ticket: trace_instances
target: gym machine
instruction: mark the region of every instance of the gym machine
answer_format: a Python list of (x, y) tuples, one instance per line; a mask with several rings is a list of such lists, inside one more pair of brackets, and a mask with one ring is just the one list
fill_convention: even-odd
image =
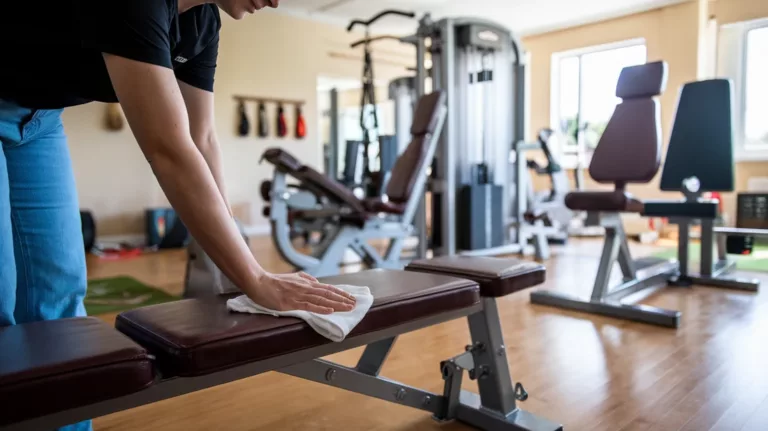
[[(302, 238), (312, 256), (319, 257), (322, 253), (321, 245), (324, 239), (333, 236), (338, 229), (338, 221), (340, 208), (323, 193), (317, 193), (301, 184), (295, 182), (286, 184), (283, 191), (287, 210), (288, 222), (293, 239)], [(411, 135), (410, 129), (413, 119), (416, 101), (414, 87), (414, 78), (406, 76), (392, 80), (388, 85), (389, 97), (395, 108), (395, 135), (379, 136), (381, 167), (379, 173), (383, 189), (375, 195), (367, 198), (376, 198), (383, 194), (391, 177), (391, 172), (399, 155), (404, 151), (410, 141)], [(342, 173), (340, 177), (336, 177), (336, 163), (327, 164), (335, 168), (326, 172), (328, 176), (352, 191), (358, 197), (365, 198), (361, 178), (362, 142), (346, 141)], [(332, 92), (330, 116), (332, 126), (329, 147), (330, 158), (337, 160), (341, 139), (338, 131), (339, 113), (337, 96)], [(272, 209), (270, 205), (273, 186), (271, 179), (261, 183), (261, 195), (265, 204), (263, 215), (270, 219)]]
[[(386, 188), (385, 176), (391, 169), (387, 162), (393, 165), (395, 157), (389, 157), (385, 160), (385, 148), (397, 148), (392, 137), (387, 137), (386, 142), (379, 134), (379, 122), (372, 54), (371, 49), (371, 44), (383, 40), (400, 40), (399, 37), (387, 35), (371, 36), (370, 32), (371, 26), (381, 19), (388, 16), (399, 16), (411, 19), (415, 17), (415, 13), (396, 10), (386, 10), (367, 20), (355, 19), (348, 26), (346, 31), (350, 32), (358, 26), (364, 27), (365, 31), (364, 38), (351, 44), (351, 48), (363, 47), (363, 58), (364, 62), (361, 82), (360, 125), (362, 132), (362, 185), (365, 197), (373, 197), (380, 196)], [(370, 146), (375, 139), (379, 142), (378, 170), (371, 171), (370, 154)]]
[[(402, 40), (416, 45), (417, 57), (416, 94), (422, 94), (430, 77), (432, 90), (440, 90), (447, 95), (448, 115), (432, 169), (430, 189), (432, 193), (432, 229), (430, 241), (422, 234), (421, 244), (430, 243), (435, 255), (495, 255), (517, 253), (530, 254), (529, 240), (533, 239), (536, 256), (545, 259), (549, 252), (546, 241), (538, 241), (543, 223), (538, 226), (525, 221), (524, 214), (527, 210), (528, 183), (523, 177), (529, 174), (526, 164), (510, 164), (510, 151), (517, 149), (516, 144), (524, 141), (524, 62), (521, 45), (509, 30), (493, 22), (471, 18), (447, 18), (435, 22), (428, 13), (421, 20), (416, 34)], [(512, 186), (518, 187), (515, 193), (508, 192)], [(428, 59), (433, 66), (427, 70)]]
[[(515, 179), (517, 186), (511, 193), (517, 194), (521, 190), (525, 190), (525, 200), (517, 199), (516, 194), (512, 196), (513, 207), (516, 216), (509, 223), (518, 229), (517, 234), (524, 238), (531, 238), (534, 242), (537, 258), (544, 259), (549, 257), (549, 244), (564, 245), (568, 238), (568, 228), (573, 218), (573, 212), (565, 206), (565, 197), (571, 188), (565, 171), (557, 161), (549, 144), (553, 131), (547, 128), (540, 131), (537, 137), (537, 141), (532, 143), (518, 142), (513, 153), (516, 158), (516, 166), (514, 171), (517, 175)], [(531, 171), (538, 175), (548, 177), (550, 184), (550, 189), (542, 192), (535, 193), (531, 176)], [(527, 151), (541, 150), (546, 160), (546, 165), (542, 166), (536, 161), (525, 157)]]
[[(702, 285), (754, 292), (759, 289), (759, 280), (734, 277), (728, 273), (735, 267), (727, 258), (727, 237), (746, 236), (755, 233), (748, 229), (714, 227), (719, 218), (718, 200), (703, 197), (704, 192), (734, 191), (734, 166), (731, 115), (731, 84), (727, 80), (715, 79), (685, 84), (682, 89), (660, 183), (661, 190), (682, 192), (686, 199), (674, 201), (640, 201), (624, 191), (624, 184), (631, 182), (648, 183), (659, 170), (660, 151), (658, 115), (658, 104), (638, 103), (661, 93), (666, 81), (666, 63), (658, 62), (623, 69), (617, 88), (617, 95), (625, 99), (609, 122), (592, 159), (589, 172), (596, 181), (616, 183), (617, 189), (613, 191), (576, 192), (568, 195), (566, 202), (571, 209), (599, 212), (606, 231), (606, 239), (591, 299), (586, 300), (555, 291), (540, 291), (530, 294), (533, 303), (675, 328), (680, 326), (681, 311), (624, 303), (626, 299), (649, 289), (667, 286), (683, 286)], [(662, 217), (679, 226), (678, 260), (667, 260), (650, 257), (632, 260), (619, 213), (634, 212), (646, 217)], [(701, 226), (700, 274), (689, 272), (690, 227), (697, 224)], [(613, 288), (607, 287), (614, 262), (619, 262), (624, 282)], [(714, 262), (712, 249), (717, 243), (718, 259)], [(635, 132), (630, 136), (624, 132), (629, 128)]]

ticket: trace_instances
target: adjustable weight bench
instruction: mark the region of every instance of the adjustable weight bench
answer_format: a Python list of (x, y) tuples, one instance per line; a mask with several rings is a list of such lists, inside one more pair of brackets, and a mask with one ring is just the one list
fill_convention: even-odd
[[(617, 84), (616, 95), (623, 100), (616, 108), (605, 129), (594, 152), (589, 168), (590, 176), (599, 183), (615, 184), (615, 189), (610, 191), (578, 191), (569, 193), (564, 202), (570, 210), (599, 213), (601, 225), (605, 228), (605, 240), (591, 296), (585, 299), (555, 291), (536, 291), (531, 294), (532, 303), (671, 327), (679, 326), (680, 312), (622, 302), (626, 298), (645, 289), (663, 286), (678, 274), (678, 265), (675, 261), (650, 257), (639, 259), (632, 258), (621, 218), (622, 213), (642, 214), (645, 208), (644, 203), (624, 190), (628, 183), (648, 183), (659, 173), (661, 154), (660, 103), (654, 98), (665, 91), (668, 67), (664, 61), (623, 68)], [(622, 283), (609, 288), (610, 276), (615, 263), (619, 264), (623, 277)]]
[[(275, 166), (269, 197), (270, 201), (268, 213), (272, 227), (272, 239), (281, 256), (296, 268), (318, 277), (338, 274), (347, 249), (351, 250), (359, 256), (367, 268), (402, 269), (401, 254), (406, 239), (416, 234), (413, 221), (426, 185), (427, 171), (432, 161), (446, 114), (446, 101), (443, 92), (437, 92), (421, 97), (417, 105), (411, 130), (412, 141), (396, 161), (384, 196), (370, 199), (359, 199), (343, 184), (301, 163), (285, 150), (278, 148), (267, 149), (262, 158)], [(315, 213), (310, 209), (301, 209), (302, 217), (320, 219), (323, 224), (335, 224), (337, 228), (326, 230), (324, 238), (311, 255), (305, 254), (296, 249), (292, 243), (290, 222), (292, 209), (291, 196), (287, 182), (288, 175), (300, 181), (300, 186), (325, 199), (333, 206), (332, 214), (320, 208)], [(375, 239), (382, 239), (390, 241), (386, 253), (382, 255), (367, 242)]]
[[(404, 271), (378, 269), (323, 279), (326, 283), (368, 285), (376, 299), (368, 314), (342, 343), (333, 343), (312, 330), (304, 321), (288, 318), (227, 312), (226, 297), (183, 300), (125, 312), (118, 316), (115, 330), (95, 318), (77, 318), (18, 325), (0, 329), (0, 406), (0, 430), (45, 430), (167, 399), (271, 371), (275, 371), (426, 411), (440, 421), (457, 420), (486, 430), (561, 430), (562, 426), (519, 409), (516, 401), (528, 398), (522, 386), (511, 381), (502, 331), (495, 299), (543, 283), (546, 269), (539, 264), (511, 259), (456, 257), (414, 262)], [(467, 316), (472, 340), (464, 353), (435, 365), (435, 374), (442, 373), (444, 393), (435, 394), (379, 377), (379, 372), (396, 339), (400, 334)], [(356, 368), (345, 367), (319, 358), (367, 344)], [(479, 395), (460, 389), (464, 373), (478, 381)]]

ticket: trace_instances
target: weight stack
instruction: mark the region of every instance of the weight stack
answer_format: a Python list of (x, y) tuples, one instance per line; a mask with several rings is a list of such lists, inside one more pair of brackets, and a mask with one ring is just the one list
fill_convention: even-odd
[(461, 250), (477, 250), (503, 246), (504, 241), (504, 230), (502, 217), (503, 187), (495, 184), (473, 184), (463, 186), (459, 193), (457, 204), (457, 247)]

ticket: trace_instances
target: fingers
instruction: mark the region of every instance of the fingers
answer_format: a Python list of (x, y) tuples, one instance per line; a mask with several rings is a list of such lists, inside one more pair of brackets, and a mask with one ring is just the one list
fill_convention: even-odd
[(297, 309), (325, 315), (331, 314), (334, 312), (333, 308), (319, 305), (310, 302), (302, 301), (297, 301), (296, 304)]
[(322, 291), (322, 293), (315, 293), (328, 298), (333, 298), (333, 295), (341, 296), (342, 297), (354, 304), (356, 301), (355, 297), (351, 294), (339, 288), (329, 284), (319, 283), (313, 286), (316, 289)]
[(270, 0), (271, 7), (276, 8), (280, 5), (279, 4), (280, 0)]
[(356, 305), (339, 296), (329, 297), (318, 295), (313, 292), (309, 292), (308, 294), (303, 295), (298, 299), (301, 301), (310, 302), (314, 304), (332, 308), (338, 312), (345, 312), (352, 311)]
[(299, 272), (298, 275), (300, 277), (307, 280), (314, 282), (318, 282), (318, 280), (314, 277), (309, 274), (303, 272)]

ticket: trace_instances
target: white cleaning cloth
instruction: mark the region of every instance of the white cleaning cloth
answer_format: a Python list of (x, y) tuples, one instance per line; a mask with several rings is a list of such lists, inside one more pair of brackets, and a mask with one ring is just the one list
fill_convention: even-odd
[(272, 315), (278, 317), (282, 316), (299, 318), (307, 322), (316, 332), (329, 339), (336, 342), (343, 341), (346, 337), (364, 317), (373, 303), (373, 297), (368, 287), (345, 285), (335, 286), (353, 295), (356, 300), (356, 307), (350, 312), (338, 312), (328, 315), (319, 314), (311, 312), (297, 310), (293, 311), (279, 312), (260, 306), (244, 295), (228, 300), (226, 305), (230, 311), (245, 313)]

